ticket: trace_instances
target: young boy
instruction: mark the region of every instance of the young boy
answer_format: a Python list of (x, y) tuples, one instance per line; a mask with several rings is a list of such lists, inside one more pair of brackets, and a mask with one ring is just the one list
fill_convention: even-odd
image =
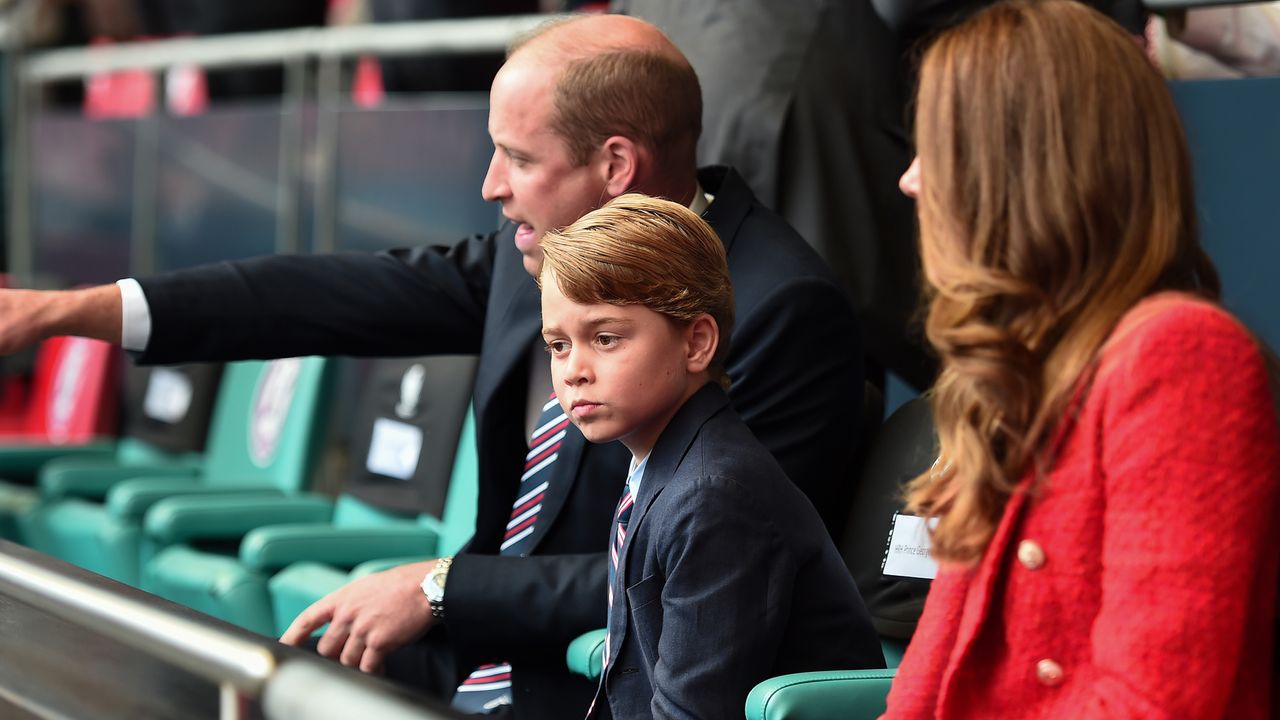
[(589, 717), (640, 718), (740, 718), (749, 689), (770, 676), (807, 670), (884, 667), (879, 643), (855, 585), (813, 507), (729, 406), (724, 362), (733, 321), (733, 296), (722, 243), (702, 219), (677, 203), (625, 194), (541, 241), (545, 258), (541, 273), (543, 333), (550, 354), (554, 389), (565, 412), (591, 442), (621, 441), (633, 455), (630, 475), (616, 513), (610, 545), (609, 607), (604, 672)]

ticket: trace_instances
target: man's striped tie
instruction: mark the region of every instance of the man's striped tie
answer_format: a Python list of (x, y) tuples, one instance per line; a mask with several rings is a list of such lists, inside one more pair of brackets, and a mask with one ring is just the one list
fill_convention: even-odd
[[(554, 392), (543, 406), (536, 429), (532, 432), (520, 485), (500, 549), (500, 554), (504, 556), (526, 555), (530, 542), (548, 485), (549, 470), (556, 461), (570, 421), (560, 407)], [(472, 713), (486, 713), (511, 704), (511, 668), (508, 662), (482, 666), (474, 671), (459, 687), (452, 703), (453, 708)]]

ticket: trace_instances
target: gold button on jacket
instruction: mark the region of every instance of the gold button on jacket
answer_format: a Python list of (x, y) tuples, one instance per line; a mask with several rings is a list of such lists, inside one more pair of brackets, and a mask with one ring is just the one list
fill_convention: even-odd
[(1053, 660), (1049, 659), (1042, 659), (1036, 663), (1036, 678), (1043, 684), (1050, 687), (1055, 686), (1061, 683), (1064, 676), (1064, 672), (1061, 666)]
[(1017, 550), (1017, 557), (1020, 563), (1029, 570), (1035, 570), (1040, 568), (1044, 565), (1046, 558), (1044, 551), (1037, 543), (1031, 540), (1024, 540), (1019, 543)]

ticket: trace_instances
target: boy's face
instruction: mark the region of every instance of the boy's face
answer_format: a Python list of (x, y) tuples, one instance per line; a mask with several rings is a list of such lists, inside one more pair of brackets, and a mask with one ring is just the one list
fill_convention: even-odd
[(708, 338), (707, 324), (715, 337), (714, 322), (706, 315), (683, 326), (650, 309), (639, 305), (579, 304), (565, 298), (551, 272), (542, 276), (543, 336), (550, 354), (553, 385), (563, 410), (590, 441), (598, 443), (621, 440), (636, 457), (645, 457), (677, 409), (708, 380), (706, 368), (718, 337)]

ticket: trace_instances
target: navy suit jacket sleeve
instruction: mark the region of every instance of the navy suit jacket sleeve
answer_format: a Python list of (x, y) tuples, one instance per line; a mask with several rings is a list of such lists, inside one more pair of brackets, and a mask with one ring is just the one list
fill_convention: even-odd
[(604, 553), (585, 554), (514, 557), (495, 555), (459, 554), (451, 568), (446, 594), (446, 624), (452, 637), (458, 639), (457, 650), (474, 663), (529, 660), (563, 666), (566, 646), (580, 634), (605, 626), (607, 567)]
[(494, 236), (475, 236), (448, 247), (437, 246), (380, 253), (268, 257), (216, 264), (140, 279), (152, 317), (151, 341), (137, 359), (145, 364), (193, 361), (220, 361), (312, 355), (398, 356), (441, 353), (478, 354), (494, 260)]

